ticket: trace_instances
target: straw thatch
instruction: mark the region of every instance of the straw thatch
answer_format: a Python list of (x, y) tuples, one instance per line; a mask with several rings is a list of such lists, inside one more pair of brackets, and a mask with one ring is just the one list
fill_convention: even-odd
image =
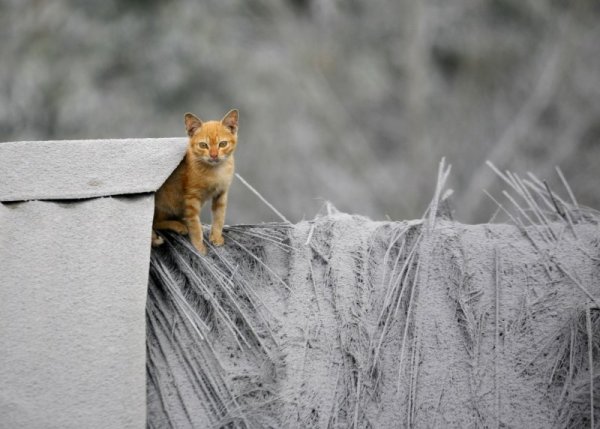
[(574, 197), (567, 202), (533, 176), (525, 180), (513, 174), (497, 172), (508, 182), (512, 193), (505, 193), (511, 207), (499, 203), (499, 209), (512, 219), (511, 224), (464, 225), (440, 216), (448, 170), (442, 166), (433, 202), (423, 219), (407, 222), (380, 222), (336, 212), (330, 205), (322, 216), (293, 225), (288, 223), (228, 227), (225, 247), (211, 250), (206, 258), (197, 254), (184, 236), (166, 235), (166, 245), (152, 252), (147, 312), (148, 340), (148, 427), (156, 427), (492, 427), (586, 427), (598, 420), (600, 359), (600, 234), (595, 213), (578, 207)]

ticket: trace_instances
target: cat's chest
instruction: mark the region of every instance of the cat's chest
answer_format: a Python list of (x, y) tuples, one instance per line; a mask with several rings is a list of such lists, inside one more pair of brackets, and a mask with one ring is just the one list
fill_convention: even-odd
[(186, 193), (195, 195), (203, 200), (209, 199), (226, 191), (231, 183), (232, 177), (232, 172), (227, 169), (221, 169), (223, 170), (211, 171), (205, 171), (190, 178), (187, 185)]
[(227, 187), (226, 181), (220, 178), (217, 178), (213, 180), (208, 180), (199, 187), (199, 190), (203, 193), (208, 197), (211, 197), (218, 194), (222, 193)]

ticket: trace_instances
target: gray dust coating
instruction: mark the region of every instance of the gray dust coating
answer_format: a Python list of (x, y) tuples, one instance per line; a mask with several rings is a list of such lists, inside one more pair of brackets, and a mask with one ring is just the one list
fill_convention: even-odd
[[(600, 292), (600, 231), (594, 220), (570, 226), (565, 222), (524, 229), (505, 224), (467, 225), (440, 219), (429, 229), (426, 221), (376, 222), (357, 216), (333, 213), (300, 224), (272, 224), (230, 227), (226, 231), (226, 246), (201, 257), (195, 254), (184, 237), (168, 235), (166, 244), (152, 253), (147, 313), (148, 339), (148, 427), (177, 427), (345, 427), (590, 427), (590, 401), (599, 405), (600, 313), (597, 309)], [(594, 370), (590, 378), (588, 344)]]

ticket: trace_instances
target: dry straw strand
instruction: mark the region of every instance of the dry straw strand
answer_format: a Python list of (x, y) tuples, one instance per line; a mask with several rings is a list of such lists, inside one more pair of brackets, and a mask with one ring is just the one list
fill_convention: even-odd
[(590, 388), (589, 386), (590, 408), (590, 427), (593, 429), (595, 428), (594, 419), (594, 384), (593, 345), (592, 327), (591, 316), (591, 310), (589, 306), (586, 309), (586, 322), (588, 353), (589, 376), (589, 380)]
[(253, 193), (282, 220), (288, 224), (292, 223), (280, 212), (270, 203), (251, 185), (240, 175), (237, 173), (235, 173), (235, 176)]

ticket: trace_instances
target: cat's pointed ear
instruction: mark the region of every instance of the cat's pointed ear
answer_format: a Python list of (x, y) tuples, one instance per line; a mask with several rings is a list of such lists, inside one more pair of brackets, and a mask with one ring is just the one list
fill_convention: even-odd
[(232, 109), (224, 116), (221, 122), (226, 127), (233, 133), (231, 134), (236, 134), (238, 129), (238, 123), (239, 113), (237, 109)]
[(187, 112), (184, 116), (184, 120), (187, 133), (190, 138), (196, 131), (198, 129), (202, 126), (202, 121), (197, 117), (191, 113)]

